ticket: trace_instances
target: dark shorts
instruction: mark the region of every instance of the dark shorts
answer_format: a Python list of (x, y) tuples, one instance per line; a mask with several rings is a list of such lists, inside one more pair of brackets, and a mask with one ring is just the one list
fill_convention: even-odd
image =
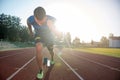
[(49, 50), (51, 46), (52, 48), (54, 44), (54, 37), (49, 35), (50, 36), (45, 36), (35, 35), (35, 44), (40, 42), (41, 44), (42, 42), (43, 46), (46, 46)]

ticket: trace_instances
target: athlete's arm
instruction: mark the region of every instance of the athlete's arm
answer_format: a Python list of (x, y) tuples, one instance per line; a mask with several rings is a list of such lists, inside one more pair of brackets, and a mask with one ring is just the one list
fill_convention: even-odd
[(32, 26), (28, 21), (27, 19), (27, 24), (31, 37), (33, 37)]
[(59, 34), (62, 34), (58, 31), (57, 31), (53, 21), (52, 20), (49, 20), (48, 19), (47, 24), (49, 28), (56, 36), (60, 37), (61, 35)]

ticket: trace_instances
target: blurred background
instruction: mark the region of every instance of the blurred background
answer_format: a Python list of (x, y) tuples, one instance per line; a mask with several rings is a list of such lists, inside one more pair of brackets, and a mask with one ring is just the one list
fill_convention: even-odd
[[(102, 47), (120, 47), (120, 46), (118, 46), (120, 43), (120, 14), (120, 0), (0, 0), (0, 37), (1, 41), (2, 41), (6, 40), (14, 43), (15, 44), (21, 44), (18, 42), (27, 42), (31, 43), (33, 41), (30, 38), (27, 27), (26, 22), (27, 18), (31, 15), (33, 15), (33, 11), (36, 7), (40, 6), (44, 7), (48, 15), (54, 16), (57, 20), (55, 24), (57, 29), (60, 31), (63, 38), (66, 36), (69, 43), (70, 44), (78, 46), (83, 46)], [(113, 40), (119, 40), (113, 44), (115, 45), (110, 44), (115, 41)], [(66, 43), (66, 39), (65, 38), (64, 43)]]

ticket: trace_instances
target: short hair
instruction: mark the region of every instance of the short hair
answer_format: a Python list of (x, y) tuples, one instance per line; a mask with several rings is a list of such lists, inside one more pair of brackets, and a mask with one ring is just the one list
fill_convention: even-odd
[(46, 13), (45, 9), (41, 7), (37, 7), (34, 11), (34, 15), (38, 20), (42, 20), (46, 15)]

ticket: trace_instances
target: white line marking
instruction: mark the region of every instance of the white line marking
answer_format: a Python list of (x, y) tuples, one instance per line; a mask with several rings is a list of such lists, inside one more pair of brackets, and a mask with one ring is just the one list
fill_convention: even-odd
[(69, 53), (75, 56), (83, 59), (88, 61), (102, 66), (108, 68), (112, 70), (119, 71), (120, 73), (120, 70), (116, 68), (103, 64), (92, 60), (84, 57), (82, 55), (82, 57), (74, 55), (75, 54)]
[(31, 62), (35, 59), (35, 56), (31, 59), (20, 68), (15, 72), (6, 79), (6, 80), (10, 80), (18, 73), (24, 68)]
[(65, 64), (69, 67), (72, 71), (80, 80), (85, 80), (72, 68), (62, 57), (58, 56)]
[(18, 53), (9, 55), (0, 57), (0, 59), (1, 59), (12, 56), (23, 53), (25, 52), (20, 52)]

